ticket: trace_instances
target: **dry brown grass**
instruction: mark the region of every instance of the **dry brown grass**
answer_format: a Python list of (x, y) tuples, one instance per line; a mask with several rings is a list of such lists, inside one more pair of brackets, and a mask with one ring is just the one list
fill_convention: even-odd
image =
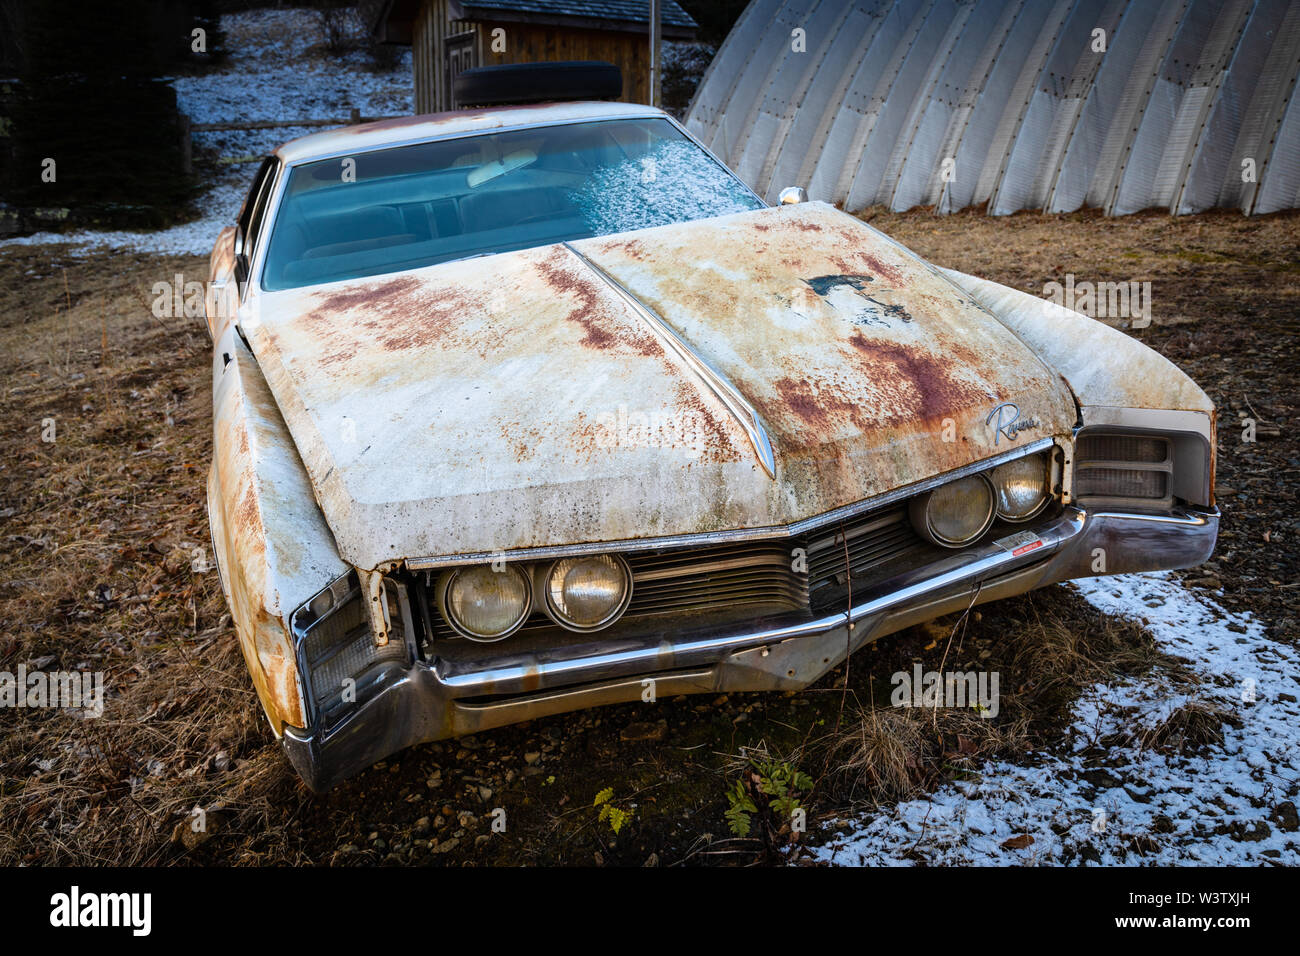
[[(195, 319), (155, 319), (149, 308), (153, 282), (205, 277), (203, 260), (123, 257), (54, 261), (39, 251), (7, 250), (0, 265), (0, 290), (18, 306), (0, 313), (3, 334), (0, 451), (0, 669), (103, 671), (108, 700), (102, 719), (83, 719), (66, 711), (8, 710), (0, 713), (0, 862), (153, 864), (185, 855), (171, 833), (194, 807), (226, 807), (226, 815), (256, 813), (297, 787), (272, 744), (250, 686), (214, 572), (192, 572), (193, 549), (209, 547), (202, 491), (211, 451), (208, 337)], [(53, 418), (55, 442), (41, 441), (44, 420)]]
[(1140, 731), (1136, 735), (1135, 743), (1142, 749), (1166, 753), (1183, 753), (1197, 751), (1204, 747), (1224, 743), (1224, 726), (1240, 726), (1238, 718), (1220, 706), (1204, 700), (1192, 700), (1178, 707), (1156, 726)]
[(920, 209), (900, 214), (872, 207), (859, 216), (933, 262), (1041, 295), (1045, 284), (1072, 272), (1078, 281), (1152, 281), (1153, 321), (1158, 325), (1175, 325), (1269, 309), (1270, 303), (1294, 302), (1300, 295), (1300, 212), (1291, 211), (1249, 219), (1231, 211), (1216, 211), (1193, 217), (1174, 217), (1155, 211), (1108, 219), (1094, 210), (1058, 215), (1027, 213), (991, 218), (973, 210), (949, 216), (933, 216)]
[[(836, 731), (815, 742), (812, 748), (824, 772), (819, 788), (823, 799), (839, 804), (874, 805), (906, 799), (933, 788), (942, 779), (971, 772), (987, 759), (1018, 757), (1049, 744), (1061, 734), (1072, 705), (1087, 687), (1114, 676), (1141, 674), (1157, 666), (1173, 683), (1190, 687), (1195, 680), (1181, 662), (1160, 652), (1148, 632), (1135, 622), (1107, 617), (1081, 606), (1079, 599), (1062, 592), (1048, 592), (1022, 599), (1018, 605), (1000, 604), (998, 610), (1012, 610), (999, 621), (997, 639), (978, 669), (1001, 674), (998, 715), (990, 719), (974, 710), (945, 707), (892, 707), (878, 699), (856, 704)], [(915, 629), (920, 640), (929, 640), (921, 659), (925, 669), (969, 671), (970, 666), (952, 666), (968, 623), (958, 616)], [(1187, 730), (1208, 735), (1209, 713), (1188, 716)]]

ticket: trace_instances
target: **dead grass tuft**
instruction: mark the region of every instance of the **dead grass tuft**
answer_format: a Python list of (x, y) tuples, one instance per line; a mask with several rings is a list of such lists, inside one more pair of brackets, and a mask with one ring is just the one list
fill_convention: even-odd
[[(894, 638), (901, 652), (874, 670), (878, 689), (888, 666), (906, 671), (918, 659), (925, 670), (998, 672), (1000, 678), (998, 714), (991, 718), (971, 708), (889, 706), (887, 692), (854, 707), (838, 729), (809, 746), (824, 772), (818, 793), (830, 800), (858, 805), (874, 805), (907, 799), (936, 786), (943, 779), (970, 773), (988, 759), (1020, 757), (1053, 741), (1064, 732), (1066, 718), (1079, 695), (1095, 682), (1159, 668), (1173, 684), (1190, 686), (1194, 680), (1181, 662), (1160, 652), (1140, 623), (1104, 616), (1065, 590), (1050, 590), (999, 603), (996, 627), (985, 618), (968, 633), (969, 618), (934, 622)], [(1187, 731), (1205, 740), (1209, 721), (1189, 711)]]
[(1209, 701), (1193, 700), (1178, 707), (1156, 726), (1138, 733), (1135, 741), (1141, 749), (1165, 753), (1190, 753), (1212, 745), (1219, 745), (1224, 742), (1224, 725), (1240, 726), (1240, 722), (1236, 716)]

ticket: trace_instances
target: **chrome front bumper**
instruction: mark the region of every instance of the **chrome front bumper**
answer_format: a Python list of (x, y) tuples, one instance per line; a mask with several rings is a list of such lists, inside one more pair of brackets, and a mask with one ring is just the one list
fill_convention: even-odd
[(323, 735), (287, 727), (281, 741), (292, 764), (314, 790), (321, 791), (393, 753), (416, 743), (455, 737), (532, 718), (600, 705), (691, 693), (800, 689), (809, 685), (869, 641), (942, 614), (1064, 580), (1095, 575), (1191, 567), (1205, 561), (1213, 551), (1220, 519), (1217, 511), (1183, 510), (1167, 515), (1087, 511), (1069, 506), (1061, 516), (1034, 530), (1040, 543), (1027, 552), (991, 543), (959, 552), (917, 570), (875, 583), (855, 594), (852, 608), (792, 624), (771, 619), (748, 622), (745, 627), (721, 632), (694, 632), (657, 640), (611, 638), (597, 645), (501, 656), (489, 664), (459, 665), (437, 658), (389, 671), (342, 722)]

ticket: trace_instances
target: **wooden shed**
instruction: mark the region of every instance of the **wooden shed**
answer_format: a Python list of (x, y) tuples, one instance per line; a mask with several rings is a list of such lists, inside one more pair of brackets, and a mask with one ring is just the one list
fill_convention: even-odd
[[(456, 108), (452, 93), (452, 79), (462, 71), (471, 67), (512, 63), (581, 60), (602, 60), (619, 66), (623, 76), (623, 102), (649, 103), (649, 0), (386, 0), (378, 8), (372, 28), (381, 41), (412, 45), (416, 113), (440, 112)], [(679, 41), (695, 39), (696, 23), (674, 0), (660, 0), (662, 39)]]

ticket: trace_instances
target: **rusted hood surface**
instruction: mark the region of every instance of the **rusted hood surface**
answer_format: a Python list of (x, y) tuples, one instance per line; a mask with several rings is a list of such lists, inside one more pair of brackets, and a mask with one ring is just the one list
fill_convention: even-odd
[[(1077, 413), (1067, 388), (1019, 339), (929, 266), (877, 231), (821, 203), (760, 211), (434, 266), (383, 277), (261, 295), (242, 322), (299, 450), (343, 557), (366, 569), (396, 559), (784, 525), (1070, 429)], [(754, 409), (773, 450), (775, 476), (770, 476), (742, 422), (648, 316), (658, 319)], [(1004, 401), (1018, 404), (1023, 430), (995, 435), (989, 412)]]

